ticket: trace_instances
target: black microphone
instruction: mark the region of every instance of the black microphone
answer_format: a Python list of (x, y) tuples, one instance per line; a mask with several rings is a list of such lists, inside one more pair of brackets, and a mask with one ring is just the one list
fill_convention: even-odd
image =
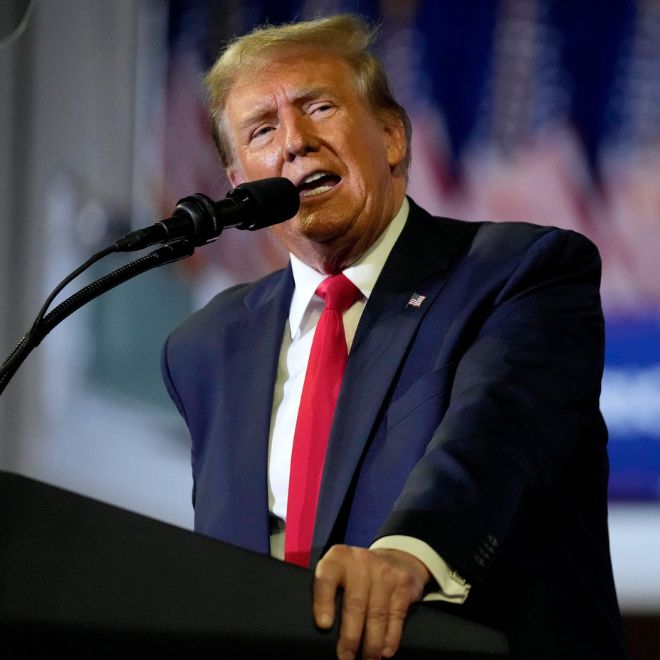
[(215, 202), (205, 195), (199, 193), (182, 199), (176, 205), (173, 217), (162, 220), (148, 227), (128, 233), (113, 244), (116, 251), (135, 251), (159, 243), (169, 243), (181, 240), (188, 240), (195, 246), (200, 246), (215, 240), (225, 228), (235, 228), (252, 231), (285, 221), (296, 214), (300, 205), (300, 201), (297, 189), (290, 180), (280, 177), (274, 177), (241, 184), (227, 194), (225, 199)]

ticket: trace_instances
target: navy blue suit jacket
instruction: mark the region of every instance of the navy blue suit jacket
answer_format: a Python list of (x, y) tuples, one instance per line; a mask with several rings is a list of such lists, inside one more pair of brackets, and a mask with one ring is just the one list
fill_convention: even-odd
[[(606, 430), (597, 406), (603, 363), (603, 322), (599, 296), (600, 262), (596, 249), (587, 239), (573, 232), (521, 223), (472, 223), (432, 217), (412, 202), (410, 215), (363, 312), (350, 353), (327, 452), (314, 535), (313, 561), (334, 542), (366, 546), (384, 534), (407, 534), (426, 541), (474, 586), (466, 604), (450, 610), (503, 629), (509, 638), (513, 658), (623, 658), (610, 562), (606, 518), (607, 457)], [(270, 415), (278, 356), (293, 289), (290, 268), (223, 292), (170, 336), (163, 352), (163, 371), (168, 390), (187, 423), (192, 437), (195, 525), (197, 531), (258, 552), (268, 553), (267, 464)], [(414, 293), (425, 297), (420, 306), (407, 304)]]

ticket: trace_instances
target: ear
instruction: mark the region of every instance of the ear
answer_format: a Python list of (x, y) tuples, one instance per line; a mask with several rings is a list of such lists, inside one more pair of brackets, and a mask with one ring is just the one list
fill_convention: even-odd
[(392, 170), (399, 166), (405, 159), (407, 154), (407, 144), (404, 125), (402, 120), (398, 117), (394, 115), (386, 115), (384, 123), (385, 142), (387, 153), (388, 162)]
[(227, 176), (233, 188), (240, 184), (245, 182), (245, 178), (240, 171), (236, 168), (230, 168), (226, 170)]

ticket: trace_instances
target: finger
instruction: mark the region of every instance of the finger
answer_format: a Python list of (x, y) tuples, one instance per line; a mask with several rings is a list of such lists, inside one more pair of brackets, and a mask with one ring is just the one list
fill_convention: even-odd
[(339, 639), (337, 647), (337, 653), (340, 660), (352, 660), (357, 654), (362, 637), (369, 598), (370, 582), (370, 576), (367, 567), (363, 567), (359, 561), (349, 566), (356, 569), (350, 571), (346, 580), (342, 611), (342, 619)]
[(313, 584), (313, 613), (316, 624), (321, 628), (326, 629), (332, 627), (335, 617), (335, 603), (337, 588), (345, 582), (343, 566), (336, 562), (326, 555), (316, 566)]
[(423, 591), (424, 585), (429, 579), (428, 569), (415, 557), (407, 553), (394, 550), (375, 550), (374, 553), (387, 560), (379, 579), (379, 583), (390, 584), (390, 599), (388, 604), (387, 627), (384, 636), (382, 655), (386, 657), (390, 657), (395, 654), (400, 645), (405, 621), (410, 605), (421, 598)]
[(409, 592), (402, 590), (394, 590), (390, 603), (386, 630), (384, 636), (383, 649), (382, 654), (386, 657), (392, 657), (397, 651), (400, 645), (402, 637), (404, 623), (407, 616), (410, 604), (416, 599), (411, 597)]
[(383, 652), (388, 624), (392, 588), (387, 581), (376, 581), (371, 584), (365, 622), (365, 627), (363, 637), (363, 658), (380, 658)]

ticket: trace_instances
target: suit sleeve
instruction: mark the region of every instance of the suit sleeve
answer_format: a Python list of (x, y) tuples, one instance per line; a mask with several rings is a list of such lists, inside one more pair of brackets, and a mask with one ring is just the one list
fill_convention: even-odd
[(604, 335), (599, 293), (600, 261), (596, 248), (585, 238), (572, 232), (554, 230), (540, 236), (517, 262), (483, 315), (478, 331), (458, 362), (447, 411), (428, 444), (426, 452), (410, 474), (402, 492), (378, 536), (404, 534), (422, 539), (471, 582), (480, 582), (507, 535), (519, 508), (530, 493), (552, 489), (567, 459), (578, 443), (592, 441), (586, 431), (599, 415), (598, 402), (603, 365)]

